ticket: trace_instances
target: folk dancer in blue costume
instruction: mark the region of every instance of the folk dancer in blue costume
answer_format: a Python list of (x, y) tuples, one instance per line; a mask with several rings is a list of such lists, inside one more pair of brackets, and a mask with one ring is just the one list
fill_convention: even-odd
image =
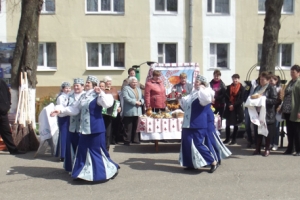
[[(214, 113), (211, 109), (207, 111), (208, 127), (208, 134), (207, 132), (208, 137), (210, 140), (215, 152), (217, 156), (218, 164), (220, 165), (221, 163), (221, 159), (223, 159), (231, 155), (232, 154), (228, 148), (224, 145), (219, 136), (219, 132), (218, 132), (217, 128), (214, 123), (215, 121)], [(211, 90), (211, 96), (213, 102), (214, 100), (214, 90)], [(210, 105), (211, 107), (211, 104)]]
[(211, 167), (209, 172), (212, 173), (218, 168), (217, 156), (207, 135), (208, 124), (207, 113), (211, 110), (210, 106), (212, 101), (211, 94), (211, 89), (210, 89), (203, 85), (203, 83), (207, 83), (206, 78), (198, 74), (194, 84), (194, 89), (190, 95), (183, 97), (180, 101), (181, 106), (184, 111), (184, 118), (182, 126), (182, 136), (180, 154), (179, 159), (180, 165), (186, 167), (186, 169), (198, 169), (205, 166), (210, 165)]
[[(69, 116), (59, 114), (58, 116), (58, 120), (59, 134), (58, 143), (55, 157), (60, 157), (60, 161), (62, 161), (63, 162), (65, 157), (66, 143), (66, 139), (68, 131), (69, 125)], [(71, 90), (70, 85), (71, 84), (67, 82), (63, 82), (61, 86), (61, 91), (59, 95), (56, 100), (56, 105), (60, 105), (64, 107), (66, 107), (68, 104), (69, 93)]]
[(110, 156), (106, 149), (105, 132), (105, 127), (102, 114), (102, 107), (107, 108), (112, 106), (113, 102), (113, 98), (111, 94), (105, 94), (97, 85), (99, 80), (94, 76), (88, 76), (86, 82), (85, 87), (86, 93), (82, 97), (80, 101), (72, 106), (64, 107), (57, 107), (51, 114), (52, 117), (60, 113), (66, 113), (70, 115), (76, 115), (80, 113), (81, 120), (80, 127), (80, 135), (72, 172), (71, 177), (75, 179), (80, 179), (97, 182), (103, 182), (114, 178), (118, 173), (119, 166), (111, 160)]
[[(74, 116), (70, 116), (70, 121), (69, 130), (67, 134), (66, 143), (66, 150), (64, 162), (64, 169), (69, 172), (72, 172), (73, 163), (76, 151), (78, 144), (79, 138), (80, 132), (79, 134), (80, 122), (80, 113)], [(73, 89), (74, 91), (70, 94), (69, 98), (68, 103), (69, 106), (73, 106), (75, 104), (79, 101), (84, 93), (84, 80), (80, 78), (75, 78), (73, 84)]]

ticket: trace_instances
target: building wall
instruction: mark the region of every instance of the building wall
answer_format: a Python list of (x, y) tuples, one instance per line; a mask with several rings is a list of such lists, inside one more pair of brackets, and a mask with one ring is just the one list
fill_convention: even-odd
[[(121, 85), (123, 81), (127, 76), (127, 69), (134, 65), (139, 64), (144, 61), (149, 60), (150, 56), (149, 25), (149, 5), (143, 1), (137, 1), (133, 4), (125, 3), (125, 14), (121, 15), (85, 14), (85, 1), (56, 1), (56, 10), (55, 14), (41, 14), (40, 21), (39, 38), (40, 42), (56, 42), (57, 56), (57, 71), (41, 71), (37, 72), (38, 86), (54, 86), (59, 85), (64, 81), (68, 81), (72, 82), (72, 78), (81, 77), (85, 78), (92, 73), (100, 79), (107, 75), (111, 76), (113, 80), (113, 85)], [(86, 70), (86, 42), (125, 42), (125, 65), (126, 69), (122, 70)], [(16, 13), (13, 15), (8, 15), (7, 23), (7, 37), (9, 42), (15, 42), (20, 14)], [(146, 72), (142, 69), (141, 79), (144, 79)]]
[[(245, 80), (250, 67), (257, 63), (258, 48), (258, 44), (262, 44), (263, 38), (263, 31), (265, 15), (263, 14), (258, 14), (258, 1), (238, 0), (240, 1), (236, 1), (236, 55), (235, 59), (236, 65), (236, 73), (239, 73), (241, 77), (241, 80)], [(298, 23), (300, 15), (299, 11), (300, 5), (297, 1), (294, 1), (294, 14), (281, 14), (281, 28), (279, 32), (279, 36), (278, 43), (293, 43), (294, 47), (293, 54), (293, 64), (300, 63), (300, 58), (296, 56), (300, 50), (299, 46), (300, 34), (300, 24)], [(255, 68), (251, 74), (250, 79), (254, 79), (257, 78), (259, 72), (259, 68)], [(283, 69), (286, 79), (290, 81), (290, 68), (285, 68), (287, 69)], [(275, 74), (280, 75), (280, 71), (276, 70)]]
[(185, 30), (186, 25), (185, 22), (185, 1), (178, 1), (178, 10), (177, 14), (159, 14), (155, 12), (155, 1), (149, 1), (150, 3), (150, 40), (151, 56), (151, 60), (156, 61), (158, 60), (158, 43), (177, 43), (177, 62), (180, 63), (185, 62), (185, 37), (186, 39)]
[[(96, 75), (100, 79), (107, 75), (113, 76), (113, 85), (118, 86), (122, 84), (123, 79), (127, 77), (127, 69), (134, 65), (138, 65), (147, 61), (157, 61), (157, 43), (177, 43), (177, 62), (186, 62), (188, 57), (189, 39), (189, 1), (178, 0), (178, 14), (159, 14), (155, 12), (155, 1), (125, 1), (125, 15), (107, 15), (99, 14), (93, 15), (85, 13), (85, 1), (56, 1), (56, 14), (41, 14), (40, 19), (40, 42), (56, 42), (57, 48), (57, 71), (37, 71), (38, 85), (45, 91), (47, 87), (55, 88), (65, 81), (70, 81), (77, 76), (85, 78), (90, 74)], [(237, 73), (241, 75), (241, 80), (245, 80), (248, 71), (257, 61), (257, 44), (262, 43), (264, 20), (264, 15), (258, 13), (258, 0), (251, 1), (247, 0), (232, 0), (230, 4), (230, 15), (223, 15), (219, 16), (207, 14), (207, 2), (193, 0), (193, 39), (192, 62), (199, 63), (201, 73), (210, 81), (213, 76), (213, 69), (209, 67), (209, 43), (230, 43), (229, 58), (229, 69), (222, 69), (222, 79), (227, 84), (231, 84), (231, 75)], [(86, 42), (125, 42), (125, 70), (86, 70)], [(279, 35), (279, 43), (293, 43), (293, 63), (300, 63), (300, 58), (296, 56), (300, 49), (300, 26), (298, 22), (300, 17), (300, 4), (294, 0), (294, 13), (290, 15), (282, 14), (281, 19), (281, 27)], [(0, 15), (0, 24), (6, 24), (6, 30), (0, 28), (0, 41), (15, 42), (20, 18), (20, 6), (13, 6), (2, 2), (2, 11)], [(140, 70), (142, 83), (145, 81), (149, 67), (145, 63)], [(254, 69), (249, 79), (257, 78), (258, 69)], [(286, 79), (290, 80), (289, 69), (285, 69)]]
[(1, 1), (1, 5), (0, 18), (0, 42), (6, 42), (6, 31), (7, 33), (6, 28), (6, 1)]
[(229, 44), (228, 57), (228, 68), (220, 69), (222, 74), (222, 80), (228, 85), (231, 81), (231, 75), (235, 73), (236, 69), (235, 57), (236, 49), (236, 6), (235, 1), (231, 1), (229, 10), (230, 14), (228, 15), (215, 15), (207, 13), (207, 1), (202, 1), (203, 40), (202, 49), (203, 47), (203, 75), (210, 81), (213, 77), (213, 72), (216, 68), (210, 68), (210, 43), (225, 43)]
[[(204, 51), (202, 47), (204, 42), (203, 37), (203, 28), (204, 24), (203, 19), (203, 14), (204, 10), (202, 9), (203, 7), (203, 2), (201, 1), (193, 0), (193, 12), (192, 37), (192, 62), (198, 63), (199, 65), (200, 74), (203, 74), (206, 69), (205, 68), (203, 64), (203, 57)], [(189, 9), (189, 5), (187, 2), (186, 8), (187, 6), (186, 13), (186, 17), (189, 18), (189, 12), (188, 14)], [(189, 38), (187, 38), (187, 42), (186, 47), (188, 52)], [(188, 22), (187, 26), (189, 26)], [(186, 30), (188, 30), (188, 27), (187, 28)]]

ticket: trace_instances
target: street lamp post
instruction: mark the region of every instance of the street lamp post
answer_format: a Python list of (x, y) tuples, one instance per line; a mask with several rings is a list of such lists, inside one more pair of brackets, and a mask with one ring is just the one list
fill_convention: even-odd
[(143, 63), (142, 63), (139, 65), (133, 65), (132, 67), (135, 71), (136, 77), (138, 80), (139, 82), (140, 80), (140, 66), (146, 63), (147, 63), (148, 66), (150, 66), (155, 63), (157, 62), (147, 61)]

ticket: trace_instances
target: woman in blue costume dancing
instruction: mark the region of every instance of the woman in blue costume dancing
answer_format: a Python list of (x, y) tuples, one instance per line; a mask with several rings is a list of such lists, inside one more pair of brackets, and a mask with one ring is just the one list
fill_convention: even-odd
[[(219, 136), (219, 133), (216, 127), (215, 126), (215, 117), (213, 112), (210, 108), (207, 113), (208, 125), (208, 131), (207, 135), (212, 145), (217, 156), (217, 160), (219, 165), (221, 164), (221, 160), (231, 155), (231, 153), (229, 149), (224, 145)], [(214, 93), (215, 93), (212, 89), (211, 92), (211, 96), (213, 102), (214, 100)], [(212, 105), (210, 104), (209, 104), (210, 106)]]
[[(70, 122), (69, 129), (66, 140), (66, 149), (64, 163), (64, 169), (69, 172), (72, 172), (73, 163), (75, 156), (76, 151), (78, 144), (80, 133), (79, 134), (80, 122), (80, 113), (74, 116), (70, 116)], [(75, 104), (79, 101), (80, 101), (84, 93), (84, 84), (85, 84), (84, 80), (80, 78), (76, 78), (75, 80), (74, 78), (73, 89), (74, 90), (69, 96), (69, 101), (68, 105), (71, 106)]]
[(85, 86), (85, 90), (86, 92), (78, 103), (67, 107), (57, 107), (51, 114), (52, 117), (60, 113), (67, 113), (70, 115), (76, 115), (81, 111), (81, 118), (80, 135), (72, 172), (71, 177), (75, 179), (82, 179), (87, 181), (104, 182), (115, 177), (118, 173), (119, 166), (111, 160), (110, 156), (106, 149), (105, 131), (105, 127), (102, 114), (102, 107), (107, 108), (112, 106), (113, 102), (113, 98), (111, 94), (106, 94), (97, 86), (98, 82), (97, 78), (93, 76), (88, 76)]
[[(69, 125), (69, 123), (70, 117), (65, 115), (60, 114), (58, 117), (59, 134), (58, 143), (56, 151), (56, 157), (60, 157), (60, 161), (64, 162), (66, 147), (66, 141)], [(68, 104), (69, 92), (71, 91), (71, 87), (70, 83), (66, 82), (63, 82), (61, 86), (61, 92), (57, 98), (56, 101), (56, 105), (60, 105), (64, 107), (66, 107)]]
[(184, 111), (184, 118), (182, 128), (182, 136), (180, 153), (179, 162), (180, 160), (180, 165), (186, 167), (186, 169), (198, 169), (205, 166), (210, 165), (211, 167), (209, 172), (212, 173), (218, 168), (217, 156), (207, 135), (208, 125), (208, 111), (212, 111), (210, 107), (212, 101), (211, 94), (211, 89), (202, 84), (207, 83), (206, 78), (200, 75), (198, 75), (194, 83), (194, 89), (190, 95), (183, 97), (180, 101), (181, 106)]

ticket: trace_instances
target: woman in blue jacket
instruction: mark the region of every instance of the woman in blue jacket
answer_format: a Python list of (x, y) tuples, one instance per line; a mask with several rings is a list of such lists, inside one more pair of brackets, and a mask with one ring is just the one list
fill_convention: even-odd
[(130, 145), (131, 142), (139, 144), (140, 142), (138, 133), (136, 132), (138, 120), (138, 116), (142, 115), (142, 106), (144, 103), (144, 99), (143, 99), (141, 90), (138, 86), (137, 88), (138, 83), (137, 79), (134, 77), (129, 77), (128, 80), (129, 85), (123, 87), (122, 92), (123, 97), (124, 101), (123, 110), (123, 121), (125, 129), (124, 142), (125, 145)]

